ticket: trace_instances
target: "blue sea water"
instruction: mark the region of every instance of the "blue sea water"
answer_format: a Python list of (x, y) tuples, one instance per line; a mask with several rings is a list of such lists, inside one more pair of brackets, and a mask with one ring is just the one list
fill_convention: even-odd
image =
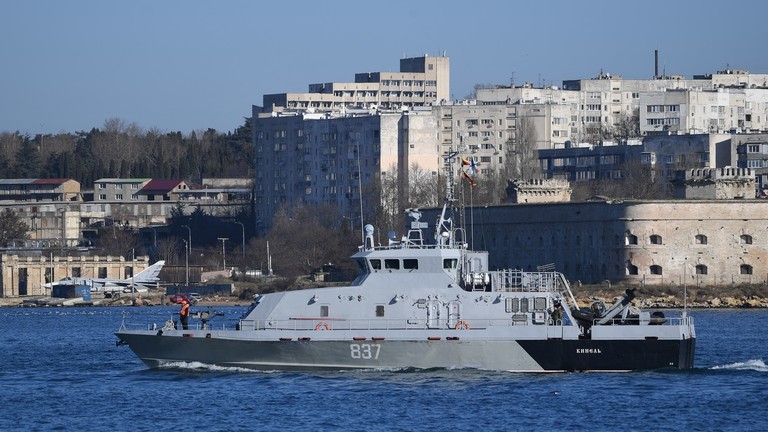
[[(165, 307), (135, 308), (0, 308), (0, 431), (94, 430), (151, 431), (190, 429), (197, 431), (438, 431), (568, 431), (765, 430), (768, 426), (768, 348), (765, 343), (768, 310), (693, 310), (697, 332), (696, 369), (685, 371), (655, 371), (624, 373), (519, 374), (470, 370), (431, 370), (316, 372), (261, 372), (194, 365), (148, 370), (126, 346), (116, 347), (114, 334), (126, 312), (131, 322), (164, 322), (177, 308)], [(245, 308), (222, 308), (225, 320), (236, 320)]]

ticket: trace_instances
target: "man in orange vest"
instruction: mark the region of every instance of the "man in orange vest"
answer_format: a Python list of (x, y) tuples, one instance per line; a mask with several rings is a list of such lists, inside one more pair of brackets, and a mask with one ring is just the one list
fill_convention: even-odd
[(181, 303), (181, 309), (179, 313), (182, 326), (183, 330), (188, 330), (188, 321), (190, 313), (190, 307), (189, 302), (184, 298)]

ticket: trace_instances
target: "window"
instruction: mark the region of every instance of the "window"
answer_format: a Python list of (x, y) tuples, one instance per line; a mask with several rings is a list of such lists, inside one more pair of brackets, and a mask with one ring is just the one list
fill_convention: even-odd
[(385, 316), (384, 311), (384, 305), (376, 305), (376, 311), (375, 309), (376, 317), (383, 317)]
[(116, 200), (123, 200), (123, 194), (116, 194), (115, 197)]
[(444, 259), (443, 262), (443, 268), (446, 269), (455, 269), (457, 266), (458, 259)]
[(399, 269), (400, 267), (400, 263), (398, 259), (385, 259), (385, 269)]
[(661, 245), (662, 243), (662, 237), (654, 234), (649, 237), (650, 243), (656, 245)]
[(706, 235), (701, 234), (697, 234), (695, 237), (695, 243), (697, 244), (706, 245), (708, 240)]
[(740, 274), (745, 275), (749, 275), (753, 274), (753, 269), (751, 265), (746, 264), (742, 264), (741, 266), (740, 264)]
[(101, 278), (106, 278), (107, 276), (107, 268), (105, 267), (99, 267), (98, 270), (98, 277)]
[(329, 306), (327, 305), (321, 305), (320, 308), (320, 317), (328, 317), (329, 315)]
[(661, 275), (663, 274), (662, 267), (658, 265), (654, 265), (650, 266), (650, 273), (653, 275)]
[(695, 266), (695, 274), (700, 275), (706, 275), (708, 270), (706, 265), (700, 264)]
[(403, 262), (403, 268), (407, 270), (411, 270), (418, 269), (418, 260), (416, 259), (404, 259)]
[(105, 194), (99, 194), (99, 200), (105, 200), (107, 199), (107, 195)]
[(520, 312), (526, 313), (529, 312), (529, 299), (527, 298), (522, 298), (520, 304)]
[(638, 267), (630, 263), (630, 264), (627, 265), (627, 275), (638, 275)]
[(759, 153), (760, 151), (760, 145), (758, 144), (750, 144), (746, 147), (748, 148), (747, 152), (750, 153)]
[(638, 243), (638, 241), (637, 236), (634, 235), (630, 233), (627, 233), (625, 239), (625, 244), (628, 245), (637, 245)]
[(752, 236), (747, 234), (742, 234), (740, 237), (740, 243), (743, 244), (752, 244)]
[(104, 183), (99, 183), (98, 187), (100, 188), (98, 189), (106, 189), (107, 185)]
[(79, 267), (73, 267), (72, 270), (72, 277), (74, 278), (81, 277), (81, 268)]

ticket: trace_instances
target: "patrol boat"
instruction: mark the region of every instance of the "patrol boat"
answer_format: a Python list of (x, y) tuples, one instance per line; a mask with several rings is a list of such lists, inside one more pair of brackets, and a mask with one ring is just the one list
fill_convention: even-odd
[(609, 308), (597, 302), (589, 308), (580, 308), (563, 274), (549, 269), (534, 272), (517, 270), (488, 270), (488, 252), (470, 250), (462, 239), (464, 230), (454, 226), (450, 209), (452, 205), (452, 155), (446, 156), (447, 196), (435, 228), (434, 243), (423, 240), (427, 226), (418, 210), (410, 210), (410, 229), (400, 240), (390, 239), (387, 245), (374, 245), (374, 227), (364, 226), (364, 243), (352, 257), (359, 267), (359, 276), (348, 286), (319, 288), (258, 295), (233, 328), (215, 328), (206, 319), (187, 330), (176, 329), (171, 321), (158, 331), (156, 323), (136, 331), (124, 323), (116, 333), (120, 345), (127, 344), (146, 365), (154, 368), (168, 363), (189, 362), (264, 370), (313, 370), (433, 368), (468, 368), (521, 372), (620, 371), (666, 368), (684, 369), (693, 367), (696, 339), (693, 318), (684, 311), (673, 316), (642, 311), (632, 305), (636, 292), (630, 289)]

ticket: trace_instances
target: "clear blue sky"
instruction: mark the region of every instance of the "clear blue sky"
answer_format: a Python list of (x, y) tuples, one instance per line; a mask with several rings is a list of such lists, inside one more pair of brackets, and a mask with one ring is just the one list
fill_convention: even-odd
[(467, 97), (475, 84), (508, 84), (513, 75), (516, 84), (525, 83), (560, 85), (563, 79), (591, 78), (601, 71), (644, 80), (653, 76), (653, 49), (660, 50), (660, 66), (668, 74), (692, 75), (730, 68), (748, 69), (752, 73), (768, 73), (765, 18), (768, 14), (768, 2), (667, 1), (508, 1), (362, 1), (324, 1), (70, 0), (1, 0), (0, 13), (0, 130), (35, 134), (79, 131), (103, 126), (105, 119), (118, 118), (141, 127), (186, 133), (210, 128), (229, 132), (242, 124), (253, 104), (260, 105), (264, 93), (305, 92), (309, 83), (353, 81), (356, 72), (398, 71), (400, 57), (445, 52), (451, 59), (451, 87), (454, 98)]

